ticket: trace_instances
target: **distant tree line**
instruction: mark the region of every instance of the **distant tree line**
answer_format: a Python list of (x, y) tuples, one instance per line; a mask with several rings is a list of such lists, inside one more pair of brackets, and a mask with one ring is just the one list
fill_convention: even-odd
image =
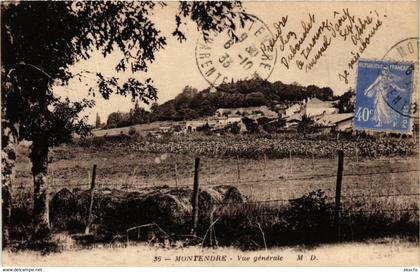
[(139, 104), (138, 99), (135, 103), (133, 108), (127, 113), (121, 112), (119, 111), (109, 114), (106, 125), (107, 128), (111, 128), (122, 127), (130, 126), (136, 124), (140, 124), (149, 123), (151, 120), (151, 113), (143, 108), (139, 106)]
[(231, 83), (223, 84), (216, 89), (212, 87), (206, 88), (200, 92), (196, 89), (190, 86), (184, 87), (183, 91), (174, 98), (160, 105), (156, 103), (152, 104), (150, 111), (143, 109), (136, 103), (134, 108), (129, 113), (115, 112), (111, 113), (108, 117), (107, 124), (107, 128), (121, 127), (157, 121), (173, 121), (190, 120), (202, 117), (212, 116), (218, 108), (229, 108), (259, 106), (265, 105), (273, 109), (277, 104), (288, 104), (310, 98), (317, 98), (325, 101), (330, 100), (338, 100), (338, 107), (341, 112), (345, 112), (349, 109), (349, 105), (351, 96), (349, 92), (345, 93), (344, 97), (334, 97), (332, 89), (328, 87), (319, 87), (314, 85), (302, 86), (296, 83), (290, 84), (285, 84), (279, 81), (272, 83), (258, 78), (249, 80), (243, 80)]

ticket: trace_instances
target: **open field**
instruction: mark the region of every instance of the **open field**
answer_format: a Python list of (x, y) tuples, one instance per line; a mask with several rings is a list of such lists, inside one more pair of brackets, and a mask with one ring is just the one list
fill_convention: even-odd
[(161, 134), (156, 136), (139, 134), (136, 132), (131, 136), (124, 134), (102, 137), (93, 137), (77, 142), (81, 147), (96, 147), (102, 150), (111, 150), (119, 149), (124, 150), (128, 153), (139, 151), (146, 153), (164, 153), (187, 154), (197, 156), (247, 158), (260, 159), (265, 155), (270, 158), (288, 158), (291, 153), (293, 157), (302, 157), (327, 158), (336, 157), (336, 149), (343, 149), (347, 157), (365, 157), (374, 158), (382, 156), (404, 156), (417, 154), (418, 134), (414, 137), (398, 137), (394, 136), (373, 138), (369, 136), (360, 136), (342, 135), (340, 139), (331, 135), (309, 134), (305, 136), (301, 133), (292, 132), (267, 134), (233, 134), (227, 133), (223, 134), (215, 133), (207, 134), (197, 133), (179, 135)]
[[(97, 164), (97, 187), (131, 190), (145, 187), (167, 185), (171, 187), (192, 186), (194, 170), (194, 156), (201, 156), (200, 185), (205, 186), (228, 184), (235, 185), (252, 201), (262, 201), (276, 203), (299, 197), (308, 192), (319, 189), (324, 190), (329, 198), (334, 197), (337, 166), (337, 157), (319, 158), (317, 154), (295, 157), (293, 152), (285, 158), (272, 158), (268, 155), (255, 159), (251, 158), (207, 155), (181, 152), (146, 152), (133, 146), (145, 146), (134, 140), (128, 142), (106, 143), (99, 146), (93, 144), (89, 146), (76, 144), (64, 145), (54, 148), (49, 169), (51, 180), (51, 193), (65, 187), (71, 189), (75, 188), (88, 189), (90, 181), (89, 177), (93, 164)], [(355, 156), (355, 154), (345, 154), (342, 195), (344, 203), (353, 200), (377, 200), (388, 205), (407, 208), (418, 203), (418, 155), (381, 157)], [(16, 193), (28, 190), (32, 185), (29, 160), (26, 156), (29, 151), (22, 145), (19, 150), (17, 170), (17, 182), (14, 186)], [(177, 144), (192, 145), (192, 140), (188, 139), (183, 143), (177, 137), (173, 142), (151, 143), (152, 146)]]
[(109, 136), (113, 136), (121, 134), (128, 134), (130, 128), (134, 128), (137, 132), (143, 135), (145, 135), (150, 132), (154, 131), (158, 131), (160, 127), (165, 127), (183, 123), (185, 124), (185, 122), (165, 121), (156, 121), (156, 122), (134, 125), (129, 127), (125, 127), (106, 129), (96, 129), (92, 131), (93, 136), (101, 137), (105, 135)]
[[(256, 249), (286, 245), (328, 243), (336, 241), (336, 229), (333, 223), (337, 168), (337, 159), (332, 147), (317, 146), (327, 152), (305, 154), (301, 151), (309, 145), (306, 141), (284, 157), (265, 153), (269, 147), (287, 139), (255, 138), (257, 144), (249, 144), (254, 138), (238, 135), (218, 139), (224, 148), (237, 145), (235, 151), (242, 155), (233, 156), (225, 152), (213, 153), (211, 149), (201, 148), (205, 140), (212, 141), (213, 137), (203, 135), (181, 138), (177, 137), (160, 139), (139, 137), (101, 138), (56, 147), (51, 152), (49, 168), (51, 198), (61, 189), (66, 188), (73, 192), (78, 206), (72, 211), (80, 211), (75, 220), (75, 228), (68, 231), (79, 234), (85, 224), (87, 202), (82, 201), (90, 186), (90, 177), (93, 165), (97, 165), (96, 185), (98, 189), (96, 196), (98, 200), (94, 210), (98, 215), (95, 225), (97, 230), (96, 241), (121, 241), (128, 238), (127, 229), (155, 222), (168, 232), (172, 244), (190, 231), (191, 209), (190, 196), (192, 192), (195, 156), (201, 157), (200, 178), (200, 188), (204, 191), (218, 185), (232, 185), (239, 189), (246, 201), (217, 203), (208, 210), (200, 210), (198, 238), (205, 241), (210, 222), (217, 218), (214, 228), (220, 246), (234, 246), (243, 249)], [(356, 154), (345, 149), (342, 189), (341, 241), (363, 241), (370, 238), (405, 236), (418, 239), (419, 163), (416, 148), (400, 155), (400, 151), (414, 143), (413, 139), (388, 138), (356, 142), (360, 146), (365, 146), (367, 150), (380, 146), (380, 152), (392, 151), (389, 156), (371, 156), (367, 153)], [(18, 147), (17, 172), (17, 183), (13, 185), (14, 205), (18, 212), (15, 216), (17, 228), (25, 233), (25, 226), (30, 223), (32, 180), (30, 171), (31, 165), (27, 157), (29, 151), (27, 145)], [(133, 202), (127, 192), (143, 195), (145, 191), (162, 192), (170, 197), (176, 198), (177, 208), (170, 208), (170, 215), (155, 216), (158, 212), (166, 211), (165, 204), (152, 205), (141, 197)], [(256, 157), (249, 158), (245, 152), (250, 145), (264, 152)], [(350, 145), (351, 141), (334, 141), (326, 139), (325, 144), (329, 143), (336, 147)], [(271, 239), (261, 240), (262, 231)], [(24, 240), (25, 235), (18, 231), (17, 237)], [(166, 186), (171, 188), (160, 189), (155, 186)], [(170, 152), (171, 146), (179, 146)]]

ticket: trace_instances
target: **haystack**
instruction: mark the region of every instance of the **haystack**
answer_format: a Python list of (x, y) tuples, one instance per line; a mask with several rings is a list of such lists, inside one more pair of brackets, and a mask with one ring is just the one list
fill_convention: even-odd
[[(105, 188), (103, 189), (95, 189), (94, 193), (93, 210), (102, 208), (100, 206), (104, 205), (120, 203), (126, 198), (129, 193), (120, 190), (114, 189)], [(77, 199), (79, 204), (83, 210), (88, 209), (90, 201), (91, 195), (91, 190), (86, 190), (81, 192), (77, 195)]]
[(123, 202), (122, 202), (119, 210), (120, 214), (119, 216), (121, 220), (121, 228), (127, 228), (147, 223), (144, 218), (147, 211), (144, 210), (144, 202), (147, 197), (150, 193), (142, 191), (144, 192), (129, 192), (126, 196)]
[(68, 189), (64, 188), (55, 194), (50, 203), (50, 216), (51, 222), (54, 228), (63, 229), (74, 227), (78, 220), (78, 210), (76, 197)]
[(222, 203), (223, 203), (224, 196), (218, 191), (217, 191), (212, 188), (207, 188), (205, 189), (200, 191), (199, 196), (199, 207), (200, 211), (203, 211), (210, 212), (218, 205)]
[(145, 200), (143, 204), (143, 210), (145, 213), (145, 219), (151, 222), (156, 222), (159, 226), (171, 228), (172, 227), (177, 228), (186, 225), (190, 221), (192, 212), (191, 197), (192, 193), (191, 190), (183, 190), (176, 189), (163, 192), (158, 191), (150, 194)]
[[(95, 190), (93, 205), (93, 217), (92, 230), (96, 226), (100, 228), (105, 228), (113, 232), (119, 232), (124, 231), (128, 228), (154, 222), (164, 229), (172, 232), (184, 231), (191, 227), (192, 211), (192, 198), (193, 190), (190, 188), (171, 188), (165, 186), (161, 187), (149, 188), (134, 192), (127, 192), (108, 188)], [(199, 191), (199, 211), (200, 217), (209, 215), (219, 204), (234, 202), (243, 202), (244, 198), (236, 187), (223, 185), (204, 189)], [(84, 224), (86, 220), (88, 212), (90, 200), (90, 189), (79, 193), (75, 201), (78, 213), (82, 223)]]
[(227, 185), (219, 185), (212, 188), (217, 191), (223, 195), (223, 203), (243, 203), (245, 202), (245, 198), (235, 186)]
[[(114, 189), (105, 188), (103, 189), (95, 189), (94, 193), (92, 214), (92, 218), (93, 228), (95, 228), (95, 225), (101, 227), (105, 227), (112, 230), (116, 230), (120, 228), (122, 223), (125, 219), (125, 215), (121, 209), (122, 205), (126, 200), (128, 193), (123, 191)], [(79, 213), (83, 224), (86, 224), (89, 208), (91, 196), (91, 190), (85, 190), (87, 191), (80, 192), (77, 197), (77, 201)]]

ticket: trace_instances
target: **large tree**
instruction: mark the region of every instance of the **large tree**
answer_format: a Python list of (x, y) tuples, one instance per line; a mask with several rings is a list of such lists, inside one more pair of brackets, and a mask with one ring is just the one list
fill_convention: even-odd
[[(18, 141), (27, 140), (32, 142), (30, 157), (32, 164), (32, 170), (34, 190), (33, 222), (34, 230), (32, 239), (43, 239), (49, 235), (47, 181), (49, 148), (54, 145), (69, 141), (74, 133), (85, 135), (89, 129), (80, 113), (86, 108), (94, 105), (91, 99), (71, 102), (52, 91), (55, 85), (66, 85), (71, 78), (77, 77), (81, 80), (88, 76), (95, 78), (97, 84), (88, 91), (86, 96), (100, 95), (107, 100), (113, 94), (128, 96), (146, 103), (157, 98), (157, 92), (150, 77), (141, 82), (136, 75), (123, 82), (117, 77), (106, 77), (97, 71), (85, 71), (73, 74), (69, 68), (78, 61), (89, 59), (95, 50), (100, 51), (105, 58), (115, 50), (121, 51), (123, 56), (115, 68), (116, 72), (147, 72), (148, 65), (155, 60), (155, 53), (165, 47), (166, 39), (156, 27), (151, 18), (155, 9), (165, 7), (165, 3), (124, 1), (116, 2), (47, 2), (32, 2), (2, 3), (1, 10), (2, 44), (1, 48), (2, 88), (2, 135), (4, 139), (11, 139), (3, 143), (1, 155), (9, 160), (7, 171), (2, 171), (3, 178), (7, 178), (8, 182), (3, 182), (6, 199), (3, 199), (3, 206), (7, 205), (13, 180), (14, 154), (13, 147)], [(210, 31), (220, 31), (229, 28), (233, 38), (234, 20), (239, 15), (241, 22), (249, 18), (238, 2), (179, 2), (179, 11), (174, 18), (175, 24), (174, 34), (180, 41), (187, 39), (181, 29), (187, 19), (195, 22), (199, 30), (203, 30), (204, 35)]]

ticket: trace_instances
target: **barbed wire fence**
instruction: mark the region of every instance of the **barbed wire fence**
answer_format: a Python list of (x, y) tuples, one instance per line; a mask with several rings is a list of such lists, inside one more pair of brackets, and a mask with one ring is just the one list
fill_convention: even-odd
[[(310, 191), (321, 189), (328, 192), (326, 196), (327, 201), (335, 204), (336, 212), (343, 216), (349, 216), (356, 215), (361, 212), (374, 214), (379, 213), (394, 214), (399, 217), (404, 213), (408, 212), (414, 214), (418, 219), (419, 211), (419, 190), (413, 191), (413, 186), (406, 188), (397, 185), (403, 175), (413, 175), (418, 178), (419, 168), (408, 168), (403, 164), (390, 165), (388, 159), (375, 159), (376, 165), (359, 170), (359, 166), (365, 163), (357, 152), (346, 158), (347, 162), (343, 163), (344, 171), (337, 173), (337, 169), (330, 164), (324, 165), (319, 165), (314, 152), (305, 158), (306, 162), (305, 167), (299, 167), (296, 163), (301, 163), (300, 158), (294, 158), (291, 151), (287, 159), (279, 160), (280, 163), (268, 163), (269, 157), (265, 154), (258, 160), (253, 160), (252, 168), (244, 169), (244, 163), (238, 156), (227, 161), (222, 159), (213, 163), (206, 164), (204, 158), (200, 172), (200, 187), (203, 188), (221, 185), (237, 186), (242, 191), (249, 191), (245, 194), (250, 198), (245, 202), (236, 202), (218, 203), (218, 206), (262, 205), (272, 207), (288, 205)], [(133, 168), (131, 172), (123, 175), (116, 181), (110, 181), (101, 175), (101, 168), (97, 169), (97, 189), (106, 189), (133, 190), (152, 189), (156, 187), (165, 185), (175, 188), (193, 188), (194, 166), (192, 160), (187, 162), (183, 161), (171, 160), (165, 170), (154, 173), (153, 177), (145, 175), (139, 171), (140, 166)], [(87, 170), (86, 177), (82, 182), (73, 184), (60, 182), (59, 178), (53, 176), (57, 173), (52, 172), (50, 188), (53, 193), (63, 188), (69, 188), (73, 190), (89, 189), (91, 185), (91, 173)], [(380, 179), (380, 186), (393, 190), (375, 192), (373, 178)], [(337, 208), (337, 181), (340, 174), (343, 186), (338, 199), (340, 203)], [(263, 216), (277, 213), (265, 208)], [(265, 193), (256, 197), (252, 195), (262, 188)], [(276, 190), (286, 190), (286, 196), (276, 194)], [(375, 207), (369, 207), (369, 204), (378, 202), (383, 203)], [(301, 185), (305, 190), (296, 190)], [(391, 178), (396, 175), (400, 177), (395, 180)], [(364, 182), (353, 182), (362, 180), (368, 180)], [(360, 207), (354, 207), (356, 202)], [(360, 183), (366, 187), (359, 187)], [(314, 172), (323, 172), (320, 175)], [(296, 194), (289, 192), (295, 190)]]

